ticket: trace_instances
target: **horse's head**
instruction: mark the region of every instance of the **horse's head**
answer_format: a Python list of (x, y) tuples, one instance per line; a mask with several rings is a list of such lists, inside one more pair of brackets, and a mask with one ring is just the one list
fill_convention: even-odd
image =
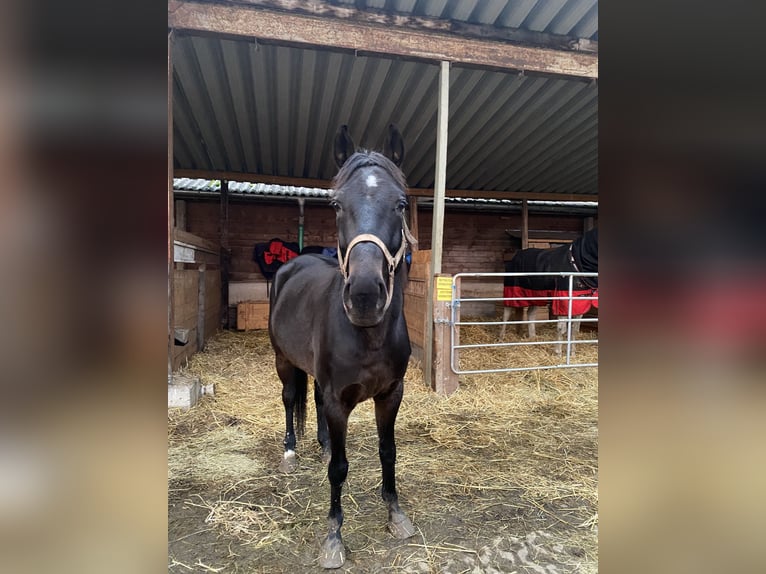
[(338, 254), (341, 271), (344, 277), (343, 304), (349, 320), (356, 326), (371, 327), (380, 323), (389, 307), (393, 296), (395, 274), (405, 254), (407, 240), (413, 241), (404, 219), (404, 211), (407, 205), (405, 179), (399, 167), (403, 159), (404, 149), (401, 136), (394, 125), (389, 126), (389, 140), (386, 146), (391, 159), (379, 153), (365, 150), (357, 152), (346, 126), (341, 126), (335, 141), (335, 160), (341, 169), (335, 178), (330, 202), (336, 213), (338, 236)]

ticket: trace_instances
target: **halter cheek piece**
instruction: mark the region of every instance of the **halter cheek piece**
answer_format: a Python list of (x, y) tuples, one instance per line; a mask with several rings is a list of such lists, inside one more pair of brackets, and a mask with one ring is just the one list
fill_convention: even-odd
[(339, 244), (338, 247), (338, 254), (340, 270), (346, 282), (348, 279), (348, 269), (351, 250), (358, 244), (364, 242), (369, 242), (373, 243), (379, 247), (387, 261), (388, 265), (389, 283), (387, 291), (386, 302), (383, 312), (385, 313), (390, 305), (392, 299), (395, 274), (396, 270), (404, 255), (408, 241), (411, 244), (416, 245), (417, 241), (410, 232), (403, 215), (402, 216), (402, 239), (400, 247), (393, 257), (390, 252), (382, 240), (372, 234), (361, 234), (354, 237), (348, 245), (346, 249), (346, 257), (344, 258)]

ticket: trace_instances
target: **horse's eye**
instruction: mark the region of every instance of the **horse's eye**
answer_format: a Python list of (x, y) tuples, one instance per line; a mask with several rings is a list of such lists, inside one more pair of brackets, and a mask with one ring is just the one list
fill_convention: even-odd
[(339, 211), (340, 211), (341, 207), (340, 205), (337, 201), (333, 200), (330, 201), (330, 205), (336, 212)]
[(408, 204), (406, 200), (400, 200), (397, 205), (397, 209), (398, 211), (402, 211), (407, 208)]

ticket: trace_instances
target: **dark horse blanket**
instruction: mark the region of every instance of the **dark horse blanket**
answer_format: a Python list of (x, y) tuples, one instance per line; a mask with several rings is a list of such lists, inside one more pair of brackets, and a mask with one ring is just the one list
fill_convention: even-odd
[(267, 242), (256, 244), (253, 253), (253, 259), (258, 265), (261, 272), (267, 280), (271, 280), (278, 269), (286, 262), (298, 256), (299, 248), (298, 243), (285, 242), (278, 238), (274, 238)]
[[(518, 251), (511, 260), (505, 263), (505, 271), (525, 273), (540, 272), (598, 272), (598, 229), (593, 229), (568, 245), (547, 249), (532, 248)], [(567, 277), (542, 276), (520, 277), (507, 275), (504, 279), (504, 306), (512, 307), (546, 306), (548, 301), (526, 299), (530, 297), (569, 297), (569, 281)], [(574, 277), (572, 297), (581, 297), (598, 296), (598, 277)], [(583, 315), (593, 306), (598, 308), (598, 300), (590, 300), (574, 299), (572, 303), (572, 315)], [(568, 300), (559, 299), (551, 301), (553, 314), (559, 316), (568, 314)]]

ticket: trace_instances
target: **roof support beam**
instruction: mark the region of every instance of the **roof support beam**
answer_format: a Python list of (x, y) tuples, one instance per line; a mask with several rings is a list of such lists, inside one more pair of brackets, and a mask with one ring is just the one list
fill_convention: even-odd
[(417, 58), (435, 62), (440, 61), (533, 72), (569, 77), (598, 78), (598, 54), (526, 46), (497, 41), (468, 38), (439, 32), (423, 31), (393, 26), (267, 10), (259, 7), (236, 4), (213, 4), (182, 0), (170, 0), (168, 6), (168, 26), (175, 29), (228, 35), (295, 44), (354, 50), (363, 52)]
[[(294, 186), (325, 189), (331, 189), (332, 185), (331, 180), (300, 178), (248, 173), (186, 169), (174, 169), (174, 178), (204, 179), (211, 180), (227, 180), (241, 182), (253, 182), (289, 186)], [(497, 191), (447, 189), (444, 195), (448, 197), (518, 200), (569, 201), (598, 201), (598, 194), (573, 194), (550, 192)], [(407, 194), (416, 197), (434, 197), (434, 190), (430, 188), (408, 188)]]

